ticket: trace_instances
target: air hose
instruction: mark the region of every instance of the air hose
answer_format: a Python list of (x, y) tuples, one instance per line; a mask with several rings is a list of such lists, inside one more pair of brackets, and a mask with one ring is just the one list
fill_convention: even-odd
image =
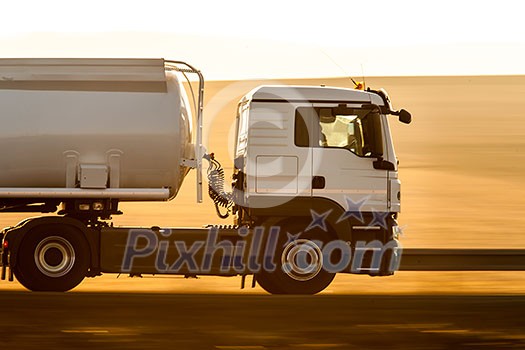
[[(214, 203), (218, 216), (223, 219), (228, 218), (232, 205), (233, 207), (232, 192), (224, 192), (224, 182), (225, 178), (224, 171), (221, 164), (216, 160), (213, 153), (204, 156), (209, 162), (209, 166), (207, 170), (208, 186), (208, 194)], [(221, 207), (226, 209), (226, 213), (221, 213)]]

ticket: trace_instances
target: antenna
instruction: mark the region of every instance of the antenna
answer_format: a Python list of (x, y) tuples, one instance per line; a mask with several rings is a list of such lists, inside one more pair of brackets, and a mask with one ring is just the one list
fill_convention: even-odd
[(358, 82), (355, 81), (352, 76), (348, 74), (346, 70), (334, 60), (331, 56), (327, 54), (324, 50), (320, 49), (323, 54), (333, 63), (342, 70), (345, 76), (348, 76), (354, 85), (355, 89), (356, 88), (362, 85)]
[(362, 78), (363, 80), (363, 90), (366, 90), (366, 82), (365, 78), (364, 69), (363, 63), (361, 63)]

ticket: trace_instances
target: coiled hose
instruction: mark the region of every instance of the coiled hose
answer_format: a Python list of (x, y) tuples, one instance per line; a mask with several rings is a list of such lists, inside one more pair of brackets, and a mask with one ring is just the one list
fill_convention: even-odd
[[(213, 153), (210, 154), (203, 157), (209, 161), (209, 166), (207, 171), (208, 185), (208, 192), (209, 196), (212, 200), (214, 202), (217, 213), (220, 218), (224, 219), (228, 217), (232, 206), (233, 206), (232, 193), (224, 191), (224, 178), (225, 180), (224, 170), (219, 162), (215, 158)], [(221, 207), (226, 209), (226, 213), (224, 214), (221, 213)]]

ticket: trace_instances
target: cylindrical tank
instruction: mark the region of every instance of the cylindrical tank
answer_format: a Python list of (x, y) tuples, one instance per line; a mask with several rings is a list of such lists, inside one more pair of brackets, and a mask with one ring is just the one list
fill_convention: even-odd
[[(53, 188), (82, 187), (82, 169), (86, 169), (84, 179), (88, 183), (87, 176), (92, 176), (91, 182), (110, 188), (133, 189), (152, 189), (169, 188), (170, 199), (175, 197), (189, 168), (181, 166), (181, 159), (193, 157), (191, 109), (183, 86), (174, 73), (164, 71), (164, 60), (58, 59), (0, 59), (0, 188)], [(107, 182), (99, 178), (105, 174), (100, 169), (107, 169)]]

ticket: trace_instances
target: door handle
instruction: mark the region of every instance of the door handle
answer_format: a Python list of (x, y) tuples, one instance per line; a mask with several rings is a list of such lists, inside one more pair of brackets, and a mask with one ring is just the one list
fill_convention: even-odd
[(324, 189), (326, 184), (325, 177), (323, 176), (313, 176), (312, 181), (312, 189)]

